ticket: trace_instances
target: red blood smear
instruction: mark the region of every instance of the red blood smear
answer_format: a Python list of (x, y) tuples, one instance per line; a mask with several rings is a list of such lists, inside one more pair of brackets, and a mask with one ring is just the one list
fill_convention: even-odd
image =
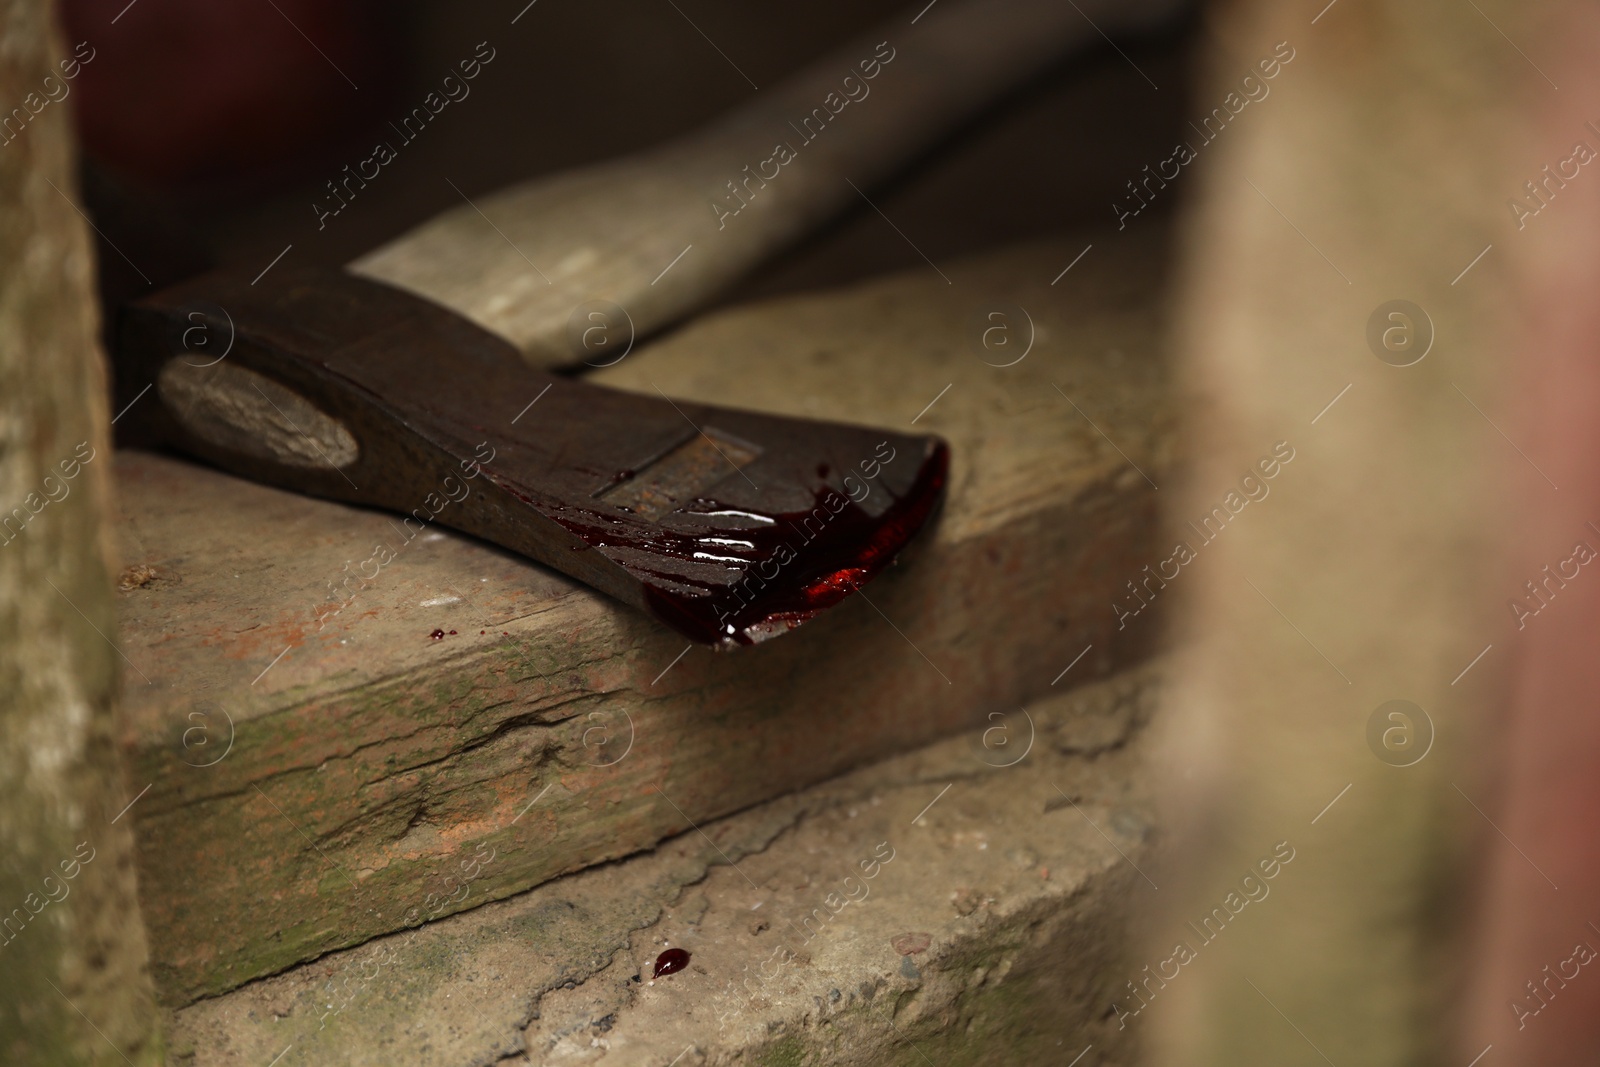
[(654, 966), (653, 979), (685, 969), (690, 960), (690, 953), (680, 948), (672, 948), (664, 951), (657, 957)]
[[(882, 570), (925, 523), (940, 500), (948, 472), (948, 448), (941, 442), (924, 462), (909, 492), (876, 518), (851, 501), (811, 540), (801, 533), (810, 512), (774, 516), (776, 524), (760, 530), (743, 530), (739, 536), (763, 541), (751, 563), (757, 566), (775, 559), (781, 545), (788, 545), (795, 556), (746, 603), (731, 591), (715, 596), (684, 596), (646, 585), (644, 593), (652, 611), (684, 634), (712, 644), (753, 644), (774, 633), (796, 626), (842, 600)], [(818, 502), (835, 490), (819, 491)]]
[(446, 633), (441, 629), (435, 629), (429, 636), (434, 640), (442, 640)]

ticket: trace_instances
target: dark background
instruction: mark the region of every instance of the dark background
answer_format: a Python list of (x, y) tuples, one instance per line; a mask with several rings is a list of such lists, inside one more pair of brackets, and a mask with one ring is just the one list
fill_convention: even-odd
[[(71, 86), (85, 152), (84, 196), (101, 232), (104, 289), (112, 303), (221, 262), (265, 265), (291, 242), (286, 262), (341, 264), (461, 200), (445, 179), (473, 197), (515, 181), (633, 151), (676, 137), (758, 92), (846, 40), (892, 18), (891, 38), (909, 38), (914, 8), (892, 0), (815, 0), (782, 6), (718, 0), (547, 0), (452, 4), (437, 0), (226, 0), (65, 0), (67, 48), (87, 40), (96, 54)], [(1115, 222), (1112, 206), (1144, 165), (1166, 157), (1184, 127), (1196, 26), (1191, 23), (1156, 36), (1101, 45), (1063, 65), (971, 123), (875, 193), (874, 202), (935, 262), (1059, 231)], [(726, 294), (729, 301), (830, 285), (923, 263), (919, 255), (865, 204)], [(398, 121), (484, 40), (497, 52), (460, 102), (453, 102), (320, 233), (311, 206), (342, 168), (365, 157)], [(1192, 181), (1176, 183), (1154, 211), (1176, 208)]]

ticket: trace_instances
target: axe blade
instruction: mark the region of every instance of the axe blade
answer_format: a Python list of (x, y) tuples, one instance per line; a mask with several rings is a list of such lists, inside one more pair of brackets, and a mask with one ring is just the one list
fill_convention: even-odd
[(936, 510), (946, 481), (949, 450), (940, 438), (751, 412), (620, 391), (533, 370), (512, 345), (457, 314), (412, 294), (334, 269), (282, 269), (255, 284), (239, 272), (217, 271), (142, 298), (123, 309), (115, 358), (121, 444), (171, 447), (248, 478), (300, 492), (399, 512), (408, 537), (435, 521), (522, 553), (642, 610), (694, 640), (722, 647), (756, 643), (796, 627), (849, 595), (890, 563)]

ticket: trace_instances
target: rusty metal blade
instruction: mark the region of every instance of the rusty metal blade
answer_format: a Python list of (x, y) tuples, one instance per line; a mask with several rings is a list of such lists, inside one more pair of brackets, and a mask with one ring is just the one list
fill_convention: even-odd
[(409, 533), (437, 521), (524, 554), (643, 610), (694, 640), (721, 646), (755, 643), (797, 626), (842, 599), (887, 565), (933, 513), (943, 493), (949, 453), (939, 438), (750, 412), (614, 390), (530, 369), (510, 344), (464, 318), (413, 295), (333, 269), (280, 269), (258, 284), (232, 271), (209, 274), (140, 299), (124, 309), (118, 331), (116, 370), (121, 443), (172, 447), (242, 476), (309, 494), (397, 511)]

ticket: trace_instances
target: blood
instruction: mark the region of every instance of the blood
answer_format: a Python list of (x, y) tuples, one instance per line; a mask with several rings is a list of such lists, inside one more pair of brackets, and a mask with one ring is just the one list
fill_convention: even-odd
[(683, 970), (688, 964), (691, 957), (689, 952), (680, 948), (671, 948), (662, 952), (657, 958), (654, 965), (653, 978), (657, 978)]
[[(948, 449), (941, 443), (922, 467), (908, 492), (875, 517), (849, 499), (814, 536), (804, 524), (814, 511), (769, 516), (775, 523), (736, 534), (755, 543), (755, 552), (746, 556), (745, 581), (709, 595), (691, 596), (646, 584), (644, 591), (650, 611), (689, 637), (709, 643), (749, 645), (800, 624), (847, 597), (881, 571), (927, 520), (940, 500), (948, 472)], [(835, 490), (823, 487), (814, 495), (818, 506), (841, 495)], [(794, 557), (779, 565), (778, 554), (786, 545)], [(721, 504), (703, 500), (697, 510), (719, 510)], [(748, 600), (734, 591), (742, 586), (751, 592)]]
[[(908, 491), (874, 514), (856, 503), (846, 492), (825, 483), (812, 489), (813, 503), (809, 510), (759, 514), (727, 502), (701, 496), (671, 516), (674, 520), (706, 515), (706, 526), (692, 530), (678, 522), (620, 522), (616, 516), (592, 508), (533, 497), (516, 484), (500, 481), (501, 487), (552, 518), (580, 538), (571, 550), (612, 549), (631, 550), (623, 565), (641, 582), (645, 606), (651, 614), (691, 639), (716, 646), (752, 645), (802, 624), (857, 590), (883, 569), (927, 521), (940, 501), (948, 474), (949, 448), (941, 441), (923, 459)], [(738, 566), (734, 577), (711, 581), (687, 577), (682, 564), (722, 559), (727, 547), (703, 540), (708, 535), (738, 539), (746, 545), (731, 562)], [(729, 527), (727, 516), (742, 516), (758, 525)], [(885, 493), (881, 483), (870, 483), (870, 493)]]
[(429, 635), (434, 641), (442, 640), (446, 633), (441, 629), (436, 629)]

